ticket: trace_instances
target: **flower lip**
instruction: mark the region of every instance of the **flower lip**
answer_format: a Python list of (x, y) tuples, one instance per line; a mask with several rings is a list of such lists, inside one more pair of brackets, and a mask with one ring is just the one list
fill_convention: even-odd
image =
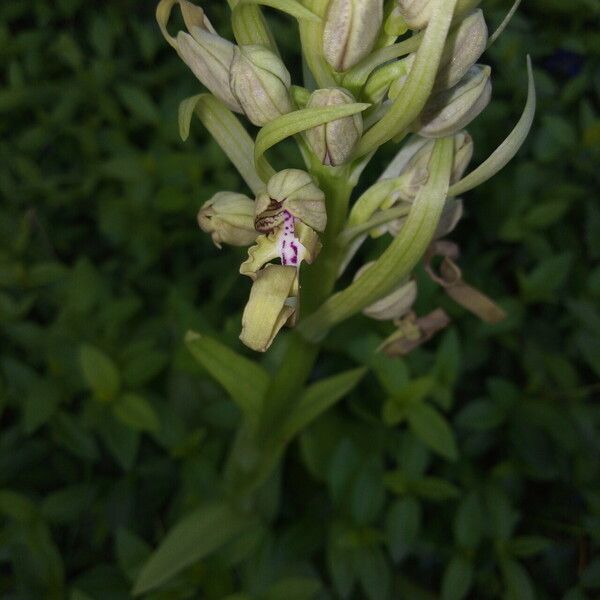
[(285, 214), (287, 211), (282, 210), (282, 203), (270, 197), (270, 202), (266, 210), (260, 213), (255, 219), (255, 226), (256, 230), (262, 233), (269, 233), (282, 224), (285, 219)]

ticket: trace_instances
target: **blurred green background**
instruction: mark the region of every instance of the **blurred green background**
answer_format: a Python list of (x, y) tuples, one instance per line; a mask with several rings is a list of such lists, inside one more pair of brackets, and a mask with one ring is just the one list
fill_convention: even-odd
[[(419, 313), (443, 305), (454, 319), (451, 328), (403, 361), (372, 355), (388, 329), (357, 317), (333, 332), (319, 361), (314, 378), (363, 362), (372, 368), (359, 389), (301, 436), (262, 496), (260, 525), (209, 559), (186, 571), (150, 598), (311, 599), (591, 599), (600, 597), (600, 264), (600, 4), (595, 0), (526, 0), (510, 26), (485, 59), (493, 67), (495, 92), (491, 107), (469, 128), (476, 141), (476, 162), (486, 157), (511, 129), (525, 101), (525, 54), (533, 56), (539, 96), (538, 114), (531, 137), (508, 169), (466, 197), (466, 216), (452, 238), (462, 246), (465, 278), (499, 300), (511, 316), (498, 326), (485, 325), (452, 304), (420, 275)], [(243, 353), (237, 338), (249, 284), (236, 273), (243, 250), (217, 250), (195, 225), (200, 203), (221, 189), (245, 191), (241, 180), (198, 123), (186, 144), (178, 138), (177, 109), (180, 100), (199, 91), (199, 85), (159, 35), (151, 0), (2, 0), (0, 12), (0, 597), (8, 599), (129, 599), (132, 582), (150, 552), (179, 517), (219, 492), (220, 468), (240, 415), (226, 395), (193, 361), (181, 342), (188, 328), (210, 333)], [(424, 394), (450, 439), (440, 445), (417, 426), (385, 426), (380, 411), (390, 396)], [(285, 53), (293, 56), (295, 39), (291, 22), (269, 13)], [(489, 25), (494, 29), (510, 6), (506, 0), (483, 0)], [(203, 3), (222, 34), (228, 33), (226, 2)], [(285, 335), (261, 361), (272, 370), (286, 343)], [(389, 148), (372, 163), (366, 179), (374, 179), (394, 150)]]

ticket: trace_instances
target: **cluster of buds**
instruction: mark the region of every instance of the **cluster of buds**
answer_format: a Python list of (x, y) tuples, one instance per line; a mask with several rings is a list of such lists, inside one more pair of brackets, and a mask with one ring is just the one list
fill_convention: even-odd
[[(241, 173), (253, 192), (253, 198), (236, 192), (220, 192), (201, 206), (197, 222), (220, 249), (222, 243), (250, 247), (239, 272), (252, 280), (252, 290), (242, 318), (241, 340), (254, 350), (265, 351), (283, 326), (295, 326), (300, 318), (301, 265), (315, 263), (321, 250), (327, 251), (329, 263), (337, 259), (336, 275), (350, 265), (364, 239), (390, 235), (390, 245), (379, 260), (358, 267), (352, 286), (330, 297), (321, 308), (300, 323), (300, 332), (312, 341), (337, 322), (360, 311), (372, 319), (392, 321), (411, 338), (399, 346), (414, 348), (420, 322), (429, 327), (419, 339), (427, 340), (445, 319), (424, 317), (422, 322), (412, 313), (418, 290), (410, 272), (427, 251), (455, 229), (463, 214), (460, 195), (492, 176), (513, 157), (531, 127), (535, 100), (531, 78), (527, 108), (516, 128), (488, 161), (465, 177), (473, 152), (473, 140), (465, 129), (491, 101), (491, 68), (478, 63), (489, 42), (487, 26), (477, 0), (350, 0), (283, 0), (263, 2), (298, 19), (307, 78), (293, 83), (257, 2), (247, 3), (229, 0), (236, 43), (219, 36), (203, 9), (187, 0), (160, 0), (156, 15), (164, 37), (211, 95), (210, 110), (196, 112)], [(345, 212), (352, 189), (378, 147), (390, 141), (400, 142), (409, 139), (378, 180)], [(270, 147), (289, 137), (296, 137), (305, 165), (275, 172), (263, 156)], [(186, 30), (172, 36), (166, 28), (174, 5), (179, 5)], [(204, 94), (182, 103), (183, 132), (188, 130), (193, 106), (200, 105)], [(233, 113), (244, 115), (251, 124), (261, 128), (255, 143)], [(335, 287), (324, 275), (322, 286)], [(337, 218), (328, 220), (329, 211), (334, 211)]]

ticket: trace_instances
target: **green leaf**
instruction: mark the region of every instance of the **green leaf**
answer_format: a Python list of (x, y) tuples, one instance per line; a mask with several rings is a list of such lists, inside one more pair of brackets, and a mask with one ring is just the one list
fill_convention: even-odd
[(501, 407), (491, 400), (484, 399), (480, 400), (476, 400), (466, 405), (458, 414), (456, 418), (456, 424), (462, 428), (474, 431), (486, 431), (499, 427), (504, 421), (506, 416)]
[(357, 554), (356, 566), (360, 582), (366, 596), (370, 600), (386, 600), (390, 595), (392, 581), (391, 572), (386, 559), (381, 550), (377, 547), (370, 547), (366, 548), (361, 548)]
[(303, 429), (323, 413), (350, 393), (358, 384), (364, 376), (367, 370), (363, 368), (358, 368), (320, 381), (312, 385), (305, 390), (284, 423), (281, 430), (277, 435), (288, 441), (294, 437)]
[(310, 316), (300, 322), (298, 329), (305, 338), (313, 342), (321, 340), (332, 326), (355, 314), (392, 291), (413, 269), (418, 263), (433, 239), (445, 202), (453, 159), (453, 142), (451, 137), (436, 141), (428, 167), (430, 175), (426, 184), (422, 187), (413, 204), (403, 228), (375, 263), (358, 279), (345, 289), (333, 295)]
[(467, 549), (475, 549), (479, 544), (482, 538), (483, 518), (481, 503), (477, 492), (472, 492), (463, 498), (457, 509), (454, 520), (453, 527), (455, 541), (460, 546)]
[(445, 418), (428, 404), (423, 402), (410, 405), (407, 409), (407, 417), (410, 427), (414, 434), (418, 437), (431, 449), (449, 460), (454, 461), (458, 458), (458, 451), (452, 430)]
[(419, 532), (421, 526), (422, 512), (420, 503), (415, 499), (411, 497), (407, 497), (394, 502), (386, 515), (385, 527), (387, 542), (391, 556), (395, 562), (399, 562), (410, 552), (411, 548), (418, 538)]
[[(210, 94), (201, 94), (186, 99), (181, 102), (179, 109), (179, 125), (181, 138), (185, 141), (188, 137), (192, 117), (195, 113), (231, 161), (252, 191), (256, 194), (260, 192), (264, 185), (256, 170), (254, 163), (255, 144), (236, 116), (221, 102)], [(259, 163), (262, 174), (273, 175), (274, 171), (263, 158)]]
[(455, 556), (450, 562), (444, 572), (441, 589), (441, 600), (463, 600), (467, 595), (472, 586), (473, 576), (474, 575), (472, 562), (461, 556)]
[(99, 432), (105, 445), (114, 458), (124, 471), (130, 471), (135, 464), (139, 448), (140, 440), (140, 435), (139, 431), (126, 426), (119, 421), (107, 414), (98, 425)]
[(458, 182), (450, 187), (449, 195), (457, 196), (475, 188), (490, 179), (505, 167), (516, 154), (528, 136), (532, 125), (536, 110), (536, 92), (532, 66), (530, 56), (527, 60), (528, 76), (528, 95), (524, 110), (521, 117), (513, 130), (497, 149), (478, 167)]
[(551, 541), (547, 538), (535, 535), (530, 535), (528, 536), (519, 536), (512, 539), (508, 544), (508, 549), (515, 557), (522, 558), (530, 557), (545, 552), (551, 545)]
[(507, 600), (534, 600), (536, 596), (531, 578), (521, 564), (511, 559), (504, 559), (501, 563), (501, 567), (506, 587), (507, 595)]
[(28, 498), (22, 494), (9, 489), (0, 489), (0, 512), (3, 516), (8, 517), (20, 522), (25, 523), (33, 520), (37, 514), (37, 510), (35, 504)]
[(120, 388), (120, 377), (119, 372), (113, 361), (105, 354), (97, 348), (88, 344), (84, 344), (80, 349), (79, 358), (84, 377), (88, 385), (98, 399), (104, 402), (112, 401), (118, 393)]
[(160, 428), (160, 423), (157, 415), (153, 407), (146, 399), (139, 395), (130, 393), (122, 396), (113, 406), (113, 411), (116, 417), (124, 424), (135, 429), (142, 431), (157, 432)]
[(273, 173), (265, 166), (264, 155), (268, 150), (280, 142), (289, 137), (317, 126), (362, 112), (371, 106), (370, 104), (360, 103), (352, 103), (339, 106), (333, 106), (321, 108), (307, 108), (294, 111), (283, 115), (275, 119), (263, 127), (257, 137), (254, 152), (254, 160), (258, 173), (263, 181), (267, 181)]
[(409, 490), (422, 497), (433, 501), (437, 501), (441, 502), (455, 498), (460, 495), (460, 490), (456, 486), (445, 480), (435, 477), (424, 477), (409, 482)]
[(312, 600), (321, 589), (322, 585), (317, 579), (306, 577), (289, 577), (273, 584), (261, 598), (265, 600)]
[(354, 554), (353, 550), (344, 545), (331, 534), (327, 547), (327, 564), (329, 575), (336, 593), (343, 599), (350, 597), (356, 581), (357, 576), (355, 567)]
[(556, 294), (558, 290), (565, 282), (570, 273), (573, 260), (572, 254), (567, 252), (545, 259), (532, 271), (526, 275), (519, 275), (519, 281), (522, 293), (526, 302), (549, 302), (556, 301)]
[[(252, 4), (261, 5), (273, 8), (296, 18), (296, 19), (319, 23), (321, 22), (321, 18), (311, 11), (295, 0), (240, 0), (237, 6), (239, 7)], [(236, 7), (235, 11), (240, 9)]]
[(215, 551), (241, 533), (249, 524), (248, 519), (223, 504), (210, 504), (197, 509), (173, 527), (142, 569), (134, 587), (133, 594), (138, 595), (151, 591), (169, 580), (178, 573)]
[(408, 409), (411, 404), (422, 403), (433, 390), (435, 383), (434, 379), (430, 377), (421, 377), (408, 382), (395, 396), (384, 404), (382, 413), (382, 417), (386, 425), (393, 426), (398, 424), (407, 418)]
[(487, 47), (488, 50), (494, 43), (502, 34), (512, 19), (512, 18), (520, 6), (521, 0), (516, 0), (511, 8), (501, 23), (491, 36), (489, 37)]
[(368, 154), (407, 129), (415, 120), (421, 112), (430, 96), (435, 80), (449, 30), (457, 0), (446, 0), (437, 5), (438, 10), (432, 11), (432, 15), (416, 54), (415, 59), (408, 76), (399, 94), (384, 117), (366, 132), (358, 144), (355, 153), (355, 159)]
[(128, 84), (122, 84), (116, 87), (117, 94), (122, 102), (132, 115), (137, 118), (140, 122), (156, 126), (160, 121), (160, 114), (154, 102), (148, 93), (143, 88)]
[(55, 442), (63, 446), (68, 450), (85, 461), (93, 462), (97, 460), (99, 456), (98, 447), (94, 437), (83, 425), (80, 421), (76, 420), (70, 415), (64, 412), (56, 415), (51, 422), (51, 431)]
[(116, 547), (116, 555), (119, 566), (131, 582), (135, 580), (139, 573), (143, 565), (148, 559), (151, 553), (151, 549), (145, 541), (127, 529), (121, 528), (117, 531), (115, 543)]
[(262, 406), (263, 398), (269, 385), (270, 379), (266, 371), (255, 362), (240, 355), (216, 340), (205, 335), (189, 331), (186, 336), (185, 341), (188, 348), (198, 363), (216, 380), (223, 386), (240, 409), (252, 420), (258, 419)]

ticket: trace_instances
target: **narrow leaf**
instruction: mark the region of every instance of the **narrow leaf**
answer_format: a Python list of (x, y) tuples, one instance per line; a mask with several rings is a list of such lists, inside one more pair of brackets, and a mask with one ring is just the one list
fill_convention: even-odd
[[(256, 195), (264, 186), (254, 166), (254, 142), (236, 116), (216, 98), (210, 94), (201, 94), (186, 99), (181, 102), (179, 109), (179, 125), (181, 138), (185, 141), (189, 136), (190, 125), (192, 117), (195, 113), (231, 161), (247, 184)], [(262, 172), (270, 175), (274, 174), (274, 170), (263, 158), (260, 163)]]
[(441, 595), (441, 600), (463, 600), (467, 595), (472, 586), (474, 570), (471, 561), (459, 555), (454, 557), (450, 562), (445, 570), (442, 582)]
[(493, 44), (502, 34), (521, 4), (521, 0), (516, 0), (511, 8), (502, 22), (496, 30), (490, 37), (487, 46), (488, 50)]
[(362, 112), (371, 105), (363, 103), (353, 103), (340, 106), (334, 106), (322, 108), (305, 108), (281, 116), (271, 122), (261, 129), (257, 137), (254, 153), (256, 169), (265, 182), (272, 173), (265, 168), (264, 155), (267, 150), (289, 137), (317, 126)]
[(360, 278), (345, 289), (329, 298), (317, 311), (299, 324), (299, 332), (308, 340), (315, 341), (323, 338), (330, 327), (353, 315), (387, 294), (405, 277), (410, 273), (422, 257), (434, 236), (443, 208), (447, 192), (453, 158), (453, 138), (446, 138), (437, 141), (429, 164), (430, 176), (428, 182), (421, 189), (413, 204), (404, 226), (401, 231), (371, 268), (366, 271)]
[[(311, 11), (295, 0), (240, 0), (238, 7), (245, 5), (261, 5), (273, 8), (294, 17), (299, 20), (303, 20), (320, 23), (321, 22), (321, 18)], [(237, 7), (233, 10), (239, 10)]]
[(207, 556), (218, 549), (243, 531), (248, 525), (248, 520), (225, 505), (219, 504), (212, 504), (198, 509), (182, 520), (170, 530), (166, 537), (144, 566), (137, 580), (133, 591), (133, 595), (139, 595), (147, 592), (165, 583), (180, 571)]
[(355, 388), (366, 373), (366, 368), (359, 368), (325, 379), (314, 384), (305, 391), (284, 424), (280, 435), (287, 440), (291, 439), (320, 415), (348, 394), (351, 390)]
[(516, 126), (504, 141), (490, 156), (487, 160), (461, 180), (452, 186), (449, 191), (449, 195), (456, 196), (475, 188), (491, 178), (504, 168), (517, 153), (527, 137), (530, 131), (536, 111), (536, 91), (531, 60), (528, 56), (527, 61), (529, 83), (528, 84), (528, 96), (523, 113)]
[(424, 443), (434, 451), (448, 459), (454, 461), (458, 456), (458, 452), (452, 431), (448, 423), (440, 414), (440, 413), (424, 402), (415, 404), (408, 406), (407, 416), (410, 427), (414, 434), (418, 436)]
[(252, 419), (257, 418), (261, 409), (262, 399), (269, 385), (269, 377), (266, 371), (256, 363), (238, 354), (223, 344), (212, 338), (191, 331), (186, 334), (185, 342), (193, 356), (208, 372), (215, 379), (224, 387), (243, 412)]
[(434, 84), (457, 0), (434, 0), (432, 8), (432, 16), (416, 55), (415, 60), (406, 81), (399, 94), (384, 117), (364, 134), (355, 151), (355, 157), (363, 156), (405, 131), (418, 116), (429, 98)]

